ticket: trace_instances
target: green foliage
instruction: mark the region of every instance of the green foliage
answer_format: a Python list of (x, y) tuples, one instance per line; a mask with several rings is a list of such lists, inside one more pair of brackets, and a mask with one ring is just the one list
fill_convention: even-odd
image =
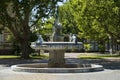
[[(91, 2), (87, 3), (87, 5), (84, 12), (84, 17), (88, 16), (87, 17), (87, 19), (89, 19), (88, 23), (86, 24), (88, 24), (93, 28), (91, 29), (95, 28), (95, 30), (98, 30), (100, 32), (99, 35), (100, 33), (99, 37), (101, 38), (106, 36), (108, 36), (106, 35), (109, 34), (115, 37), (119, 38), (119, 37), (118, 33), (119, 34), (118, 30), (120, 30), (120, 29), (118, 29), (120, 24), (118, 23), (119, 19), (119, 15), (117, 15), (116, 16), (116, 12), (118, 12), (118, 6), (117, 6), (115, 1), (111, 0), (101, 0), (99, 1), (95, 0), (91, 0)], [(105, 34), (103, 33), (108, 33), (106, 34)], [(118, 14), (120, 14), (120, 13), (117, 13)]]
[(100, 44), (98, 45), (99, 51), (105, 51), (105, 46)]
[(120, 1), (118, 0), (71, 0), (65, 4), (64, 5), (60, 7), (61, 19), (62, 22), (64, 27), (64, 32), (67, 33), (75, 33), (79, 34), (79, 38), (83, 38), (91, 40), (95, 40), (97, 41), (101, 40), (105, 41), (108, 37), (108, 34), (112, 36), (116, 39), (120, 39), (120, 22), (119, 24), (120, 18)]
[[(76, 0), (73, 1), (74, 0), (71, 0), (71, 1), (66, 3), (62, 6), (60, 8), (60, 19), (63, 25), (63, 31), (65, 34), (68, 33), (66, 34), (70, 33), (79, 34), (77, 33), (81, 30), (79, 30), (79, 25), (77, 24), (78, 22), (78, 16), (81, 14), (79, 14), (81, 10), (81, 5), (80, 8), (76, 8), (80, 6), (76, 6), (78, 5)], [(74, 12), (77, 11), (78, 11), (78, 13)]]
[(8, 28), (11, 32), (15, 38), (16, 40), (20, 45), (21, 50), (22, 54), (22, 57), (25, 58), (29, 58), (29, 54), (31, 53), (30, 42), (35, 40), (30, 40), (33, 39), (31, 36), (35, 38), (34, 34), (34, 32), (32, 36), (31, 33), (30, 28), (33, 27), (41, 18), (41, 20), (46, 18), (46, 19), (53, 15), (54, 15), (57, 2), (60, 1), (64, 1), (62, 0), (51, 0), (53, 1), (49, 0), (0, 0), (0, 24), (3, 26)]
[(42, 35), (42, 36), (45, 41), (49, 41), (50, 37), (52, 34), (53, 33), (52, 28), (54, 25), (53, 26), (54, 20), (54, 18), (52, 17), (48, 19), (43, 21), (41, 20), (40, 19), (36, 25), (37, 29), (35, 32), (37, 32)]
[(89, 51), (91, 47), (91, 45), (89, 44), (84, 44), (84, 47), (85, 51)]

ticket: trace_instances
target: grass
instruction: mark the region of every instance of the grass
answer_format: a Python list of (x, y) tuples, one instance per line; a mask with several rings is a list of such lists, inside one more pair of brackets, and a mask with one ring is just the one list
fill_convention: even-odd
[(120, 55), (114, 55), (106, 54), (108, 55), (104, 54), (102, 55), (82, 55), (78, 56), (78, 58), (85, 59), (101, 59), (114, 58), (120, 58)]
[[(20, 59), (20, 56), (12, 55), (0, 55), (0, 59)], [(30, 59), (48, 59), (48, 56), (44, 55), (36, 56), (31, 56), (30, 54)]]
[(20, 56), (12, 55), (0, 55), (0, 59), (16, 59), (20, 58)]
[[(99, 55), (95, 54), (97, 55), (79, 55), (78, 58), (85, 59), (100, 59), (113, 58), (120, 58), (120, 55), (115, 55), (105, 54)], [(20, 56), (12, 55), (0, 55), (0, 59), (20, 59)], [(36, 55), (30, 55), (30, 59), (48, 59), (48, 55), (45, 55), (41, 54), (40, 56)]]

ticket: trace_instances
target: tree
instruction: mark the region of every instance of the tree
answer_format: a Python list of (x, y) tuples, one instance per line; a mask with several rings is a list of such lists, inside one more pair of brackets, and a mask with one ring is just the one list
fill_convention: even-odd
[(48, 18), (50, 16), (52, 16), (52, 12), (53, 14), (55, 10), (53, 9), (55, 8), (58, 1), (63, 1), (61, 0), (1, 0), (0, 3), (0, 24), (4, 25), (3, 26), (3, 27), (7, 27), (11, 32), (12, 34), (20, 45), (22, 54), (21, 57), (25, 59), (29, 58), (29, 53), (30, 55), (31, 51), (30, 45), (31, 39), (30, 40), (32, 32), (30, 30), (31, 27), (35, 25), (38, 21), (39, 19)]
[(52, 29), (54, 25), (53, 26), (54, 22), (54, 19), (55, 21), (54, 17), (50, 17), (49, 19), (43, 20), (39, 20), (35, 26), (34, 29), (37, 29), (33, 31), (36, 33), (37, 32), (38, 33), (42, 35), (42, 36), (45, 41), (50, 41), (50, 36), (51, 36), (53, 32)]
[(107, 40), (108, 42), (108, 38), (111, 37), (110, 43), (112, 44), (110, 45), (113, 49), (113, 45), (116, 45), (118, 39), (119, 41), (120, 39), (120, 22), (119, 24), (120, 18), (120, 8), (119, 4), (120, 6), (120, 1), (118, 0), (94, 0), (88, 1), (90, 0), (85, 0), (87, 1), (86, 8), (85, 8), (83, 13), (84, 15), (82, 17), (85, 23), (87, 20), (87, 25), (88, 23), (91, 27), (91, 29), (94, 29), (96, 35), (96, 31), (97, 29), (97, 33), (100, 33), (95, 36), (98, 36), (97, 40), (104, 45)]
[[(77, 0), (72, 0), (71, 2), (66, 2), (63, 6), (60, 7), (60, 20), (62, 22), (63, 25), (63, 33), (68, 34), (68, 33), (75, 33), (76, 35), (80, 30), (78, 28), (79, 25), (77, 24), (77, 18), (78, 16), (76, 15), (76, 12), (79, 11), (75, 9), (75, 6), (77, 6), (77, 4), (76, 4)], [(80, 9), (80, 8), (79, 8)], [(81, 11), (81, 10), (80, 11)]]
[(84, 11), (84, 16), (88, 16), (86, 17), (93, 21), (97, 21), (93, 24), (97, 24), (98, 28), (104, 29), (104, 32), (108, 33), (110, 35), (115, 37), (120, 38), (119, 34), (120, 34), (118, 30), (120, 30), (119, 24), (120, 26), (119, 21), (120, 17), (118, 16), (120, 15), (119, 10), (120, 6), (117, 4), (120, 4), (120, 1), (116, 0), (99, 0), (101, 1), (95, 0), (91, 0), (91, 2), (87, 3), (87, 5)]
[[(63, 31), (66, 33), (74, 33), (78, 34), (78, 37), (83, 41), (97, 41), (100, 45), (101, 46), (105, 46), (105, 43), (108, 42), (112, 44), (111, 47), (114, 45), (115, 48), (116, 44), (119, 44), (120, 38), (120, 1), (118, 0), (71, 0), (65, 4), (64, 5), (60, 7), (61, 17), (61, 21), (63, 25), (64, 29)], [(111, 40), (108, 39), (111, 37)]]
[[(119, 24), (120, 18), (120, 5), (119, 7), (120, 1), (118, 0), (87, 0), (70, 0), (70, 1), (66, 3), (66, 4), (62, 6), (60, 12), (61, 10), (61, 20), (63, 23), (65, 29), (64, 32), (66, 29), (66, 32), (70, 32), (74, 31), (80, 35), (80, 37), (81, 37), (94, 40), (104, 40), (109, 37), (107, 36), (110, 35), (116, 38), (116, 39), (120, 39), (120, 22)], [(71, 30), (69, 30), (65, 28), (69, 28)]]

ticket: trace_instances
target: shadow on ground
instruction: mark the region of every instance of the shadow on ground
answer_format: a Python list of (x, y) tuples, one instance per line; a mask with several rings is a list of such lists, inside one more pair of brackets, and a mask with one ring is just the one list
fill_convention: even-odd
[(19, 64), (32, 63), (47, 63), (49, 61), (42, 59), (26, 59), (28, 60), (22, 59), (0, 59), (0, 65), (2, 66), (11, 67), (9, 66)]
[[(88, 64), (97, 64), (104, 65), (102, 66), (106, 69), (118, 70), (119, 69), (120, 71), (120, 59), (86, 59), (72, 58), (67, 58), (65, 59), (67, 63), (73, 63)], [(26, 60), (22, 59), (0, 59), (0, 66), (4, 66), (9, 67), (12, 65), (20, 64), (31, 63), (47, 63), (48, 61), (49, 60), (39, 59), (30, 59)]]
[(74, 62), (81, 64), (96, 64), (103, 65), (104, 68), (107, 69), (117, 70), (120, 69), (120, 59), (86, 59), (72, 58), (67, 58), (67, 62), (76, 63)]

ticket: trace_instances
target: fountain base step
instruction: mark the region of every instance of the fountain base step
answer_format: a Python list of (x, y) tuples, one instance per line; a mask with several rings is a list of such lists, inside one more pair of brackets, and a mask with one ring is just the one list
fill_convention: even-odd
[(11, 68), (13, 71), (24, 72), (40, 73), (81, 73), (90, 72), (103, 71), (104, 70), (103, 66), (99, 65), (91, 64), (87, 65), (89, 64), (81, 64), (83, 65), (75, 64), (66, 64), (66, 67), (64, 68), (48, 68), (48, 64), (46, 63), (35, 63), (37, 64), (33, 63), (35, 64), (20, 64), (11, 66)]

